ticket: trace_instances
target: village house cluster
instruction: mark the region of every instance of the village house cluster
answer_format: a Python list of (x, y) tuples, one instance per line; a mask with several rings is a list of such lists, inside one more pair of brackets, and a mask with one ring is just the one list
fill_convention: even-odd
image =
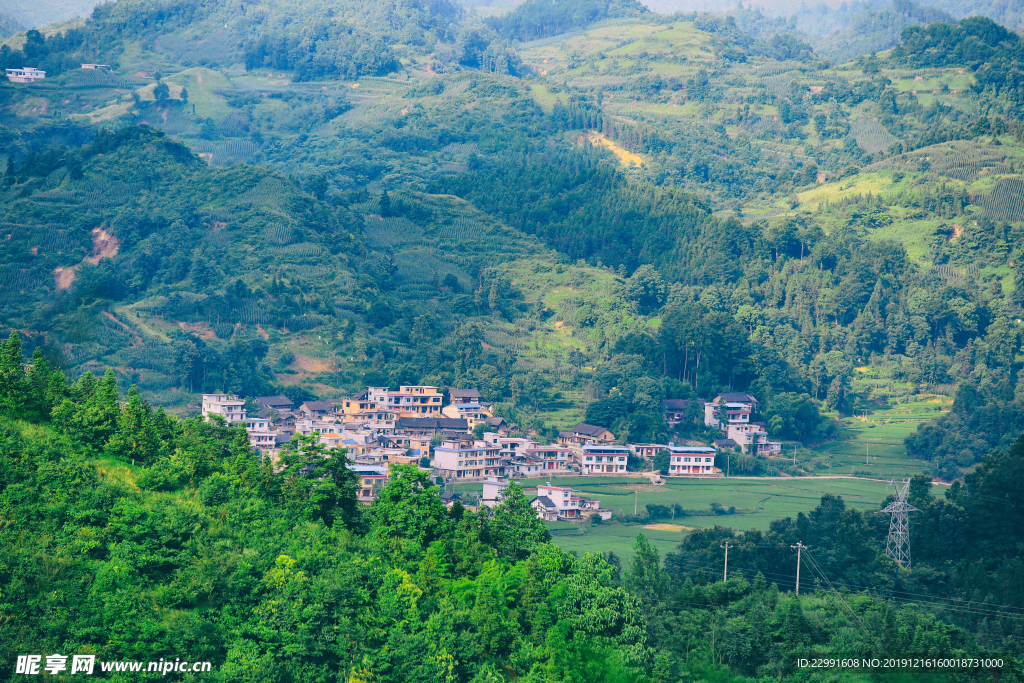
[[(404, 385), (395, 390), (385, 387), (369, 387), (350, 398), (301, 402), (298, 406), (286, 396), (260, 396), (246, 408), (247, 402), (232, 394), (204, 394), (201, 409), (205, 419), (221, 419), (229, 425), (244, 424), (253, 448), (265, 458), (276, 460), (283, 446), (297, 434), (316, 437), (324, 446), (346, 448), (354, 470), (361, 478), (360, 501), (373, 502), (388, 479), (389, 466), (409, 463), (429, 472), (439, 482), (483, 482), (482, 505), (496, 505), (509, 482), (517, 479), (626, 474), (629, 457), (650, 461), (666, 450), (669, 454), (668, 477), (723, 477), (714, 460), (717, 450), (738, 448), (747, 453), (768, 455), (779, 452), (780, 444), (769, 441), (764, 424), (750, 421), (757, 404), (755, 397), (739, 392), (720, 394), (709, 400), (667, 400), (662, 403), (670, 428), (686, 420), (702, 419), (706, 425), (719, 428), (726, 436), (710, 446), (694, 442), (661, 444), (639, 443), (619, 444), (609, 429), (584, 423), (560, 433), (556, 443), (546, 445), (519, 433), (518, 427), (493, 414), (493, 404), (483, 401), (477, 389), (449, 389), (445, 392), (434, 386)], [(608, 520), (612, 511), (600, 508), (599, 501), (574, 494), (572, 487), (546, 485), (537, 486), (537, 496), (531, 503), (541, 517), (551, 521), (581, 519), (594, 514)], [(458, 496), (445, 494), (448, 503)]]

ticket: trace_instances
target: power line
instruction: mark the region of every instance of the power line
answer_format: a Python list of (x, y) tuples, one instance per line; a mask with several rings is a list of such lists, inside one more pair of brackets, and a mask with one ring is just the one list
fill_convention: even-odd
[[(1020, 610), (1024, 608), (1007, 605), (978, 603), (960, 598), (931, 595), (845, 583), (830, 579), (831, 585), (847, 589), (854, 593), (866, 593), (868, 597), (894, 602), (901, 605), (936, 608), (947, 611), (984, 617), (1005, 618), (1024, 620), (1024, 614), (1002, 611), (1003, 610)], [(734, 568), (734, 572), (740, 572), (743, 577), (748, 580), (760, 573), (769, 581), (783, 588), (795, 588), (795, 581), (792, 575), (779, 574), (751, 568)], [(711, 572), (716, 570), (715, 565), (692, 558), (685, 558), (679, 564), (684, 564), (689, 571), (703, 570)], [(945, 600), (952, 601), (964, 604), (956, 605), (939, 602)], [(766, 547), (784, 547), (782, 546), (762, 546)], [(819, 570), (824, 571), (819, 564)]]
[(866, 635), (871, 639), (882, 653), (888, 658), (889, 654), (885, 649), (874, 637), (871, 633), (864, 625), (856, 613), (843, 598), (835, 588), (827, 576), (808, 550), (808, 558), (813, 569), (815, 569), (828, 585), (830, 589), (833, 593), (847, 609), (857, 622)]

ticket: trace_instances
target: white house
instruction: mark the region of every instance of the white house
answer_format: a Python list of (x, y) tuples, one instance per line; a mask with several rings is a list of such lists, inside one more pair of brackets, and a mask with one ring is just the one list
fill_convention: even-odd
[(591, 444), (583, 447), (577, 458), (582, 474), (626, 473), (627, 459), (630, 453), (629, 449), (624, 446)]
[(503, 498), (504, 492), (510, 484), (507, 480), (503, 480), (493, 477), (488, 477), (484, 479), (481, 503), (489, 508), (492, 508), (501, 503)]
[(10, 82), (19, 83), (32, 83), (38, 80), (43, 80), (46, 76), (46, 72), (30, 67), (26, 67), (21, 69), (6, 69), (7, 78)]
[(249, 439), (251, 446), (262, 452), (275, 449), (276, 447), (276, 432), (271, 428), (268, 418), (246, 418), (243, 420)]
[(221, 415), (228, 424), (244, 421), (246, 417), (246, 412), (244, 406), (244, 401), (240, 400), (238, 396), (229, 394), (204, 394), (202, 402), (202, 416), (207, 419), (210, 415)]
[[(714, 464), (716, 449), (708, 446), (678, 446), (670, 445), (668, 449), (670, 453), (670, 460), (668, 476), (707, 476), (716, 474)], [(720, 472), (716, 473), (721, 476)]]
[(501, 457), (499, 448), (484, 441), (474, 441), (470, 439), (444, 439), (440, 446), (435, 447), (432, 462), (436, 474), (447, 479), (476, 479), (488, 476), (504, 476), (510, 461)]
[(612, 515), (612, 510), (600, 508), (599, 501), (594, 499), (575, 495), (570, 487), (562, 487), (545, 484), (537, 487), (537, 497), (531, 502), (531, 506), (536, 510), (539, 516), (547, 521), (574, 521), (583, 519), (591, 514), (597, 514), (603, 519), (610, 519)]

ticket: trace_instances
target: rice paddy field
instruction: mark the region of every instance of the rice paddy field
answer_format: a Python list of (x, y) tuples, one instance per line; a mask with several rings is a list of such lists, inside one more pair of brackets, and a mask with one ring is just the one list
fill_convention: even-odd
[[(805, 513), (817, 506), (823, 494), (830, 493), (842, 496), (848, 506), (870, 513), (877, 510), (891, 490), (886, 479), (835, 477), (766, 478), (695, 480), (669, 480), (663, 485), (651, 485), (643, 479), (622, 477), (557, 477), (550, 480), (553, 485), (571, 486), (582, 495), (599, 499), (602, 507), (613, 510), (613, 521), (598, 525), (566, 523), (548, 523), (554, 542), (564, 550), (581, 553), (615, 552), (625, 563), (632, 555), (632, 546), (637, 535), (643, 533), (658, 549), (661, 555), (673, 550), (691, 530), (719, 525), (739, 530), (754, 529), (767, 530), (773, 520)], [(626, 524), (615, 521), (619, 516), (645, 510), (647, 503), (669, 507), (678, 504), (688, 513), (675, 518), (651, 520), (648, 524)], [(447, 490), (480, 495), (481, 484), (450, 484)], [(721, 506), (725, 514), (712, 514), (712, 505)], [(549, 480), (526, 480), (525, 484), (530, 487)], [(527, 496), (537, 495), (535, 488), (526, 488)], [(935, 486), (936, 495), (941, 495), (943, 487)]]

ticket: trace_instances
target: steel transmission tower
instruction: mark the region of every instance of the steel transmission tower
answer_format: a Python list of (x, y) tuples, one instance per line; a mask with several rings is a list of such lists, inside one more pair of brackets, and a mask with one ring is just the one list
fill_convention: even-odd
[(902, 568), (910, 570), (911, 566), (911, 560), (908, 525), (908, 513), (919, 510), (906, 502), (909, 489), (910, 480), (906, 479), (901, 486), (892, 481), (891, 482), (896, 492), (896, 500), (879, 512), (891, 514), (890, 528), (887, 540), (886, 554), (891, 558)]

